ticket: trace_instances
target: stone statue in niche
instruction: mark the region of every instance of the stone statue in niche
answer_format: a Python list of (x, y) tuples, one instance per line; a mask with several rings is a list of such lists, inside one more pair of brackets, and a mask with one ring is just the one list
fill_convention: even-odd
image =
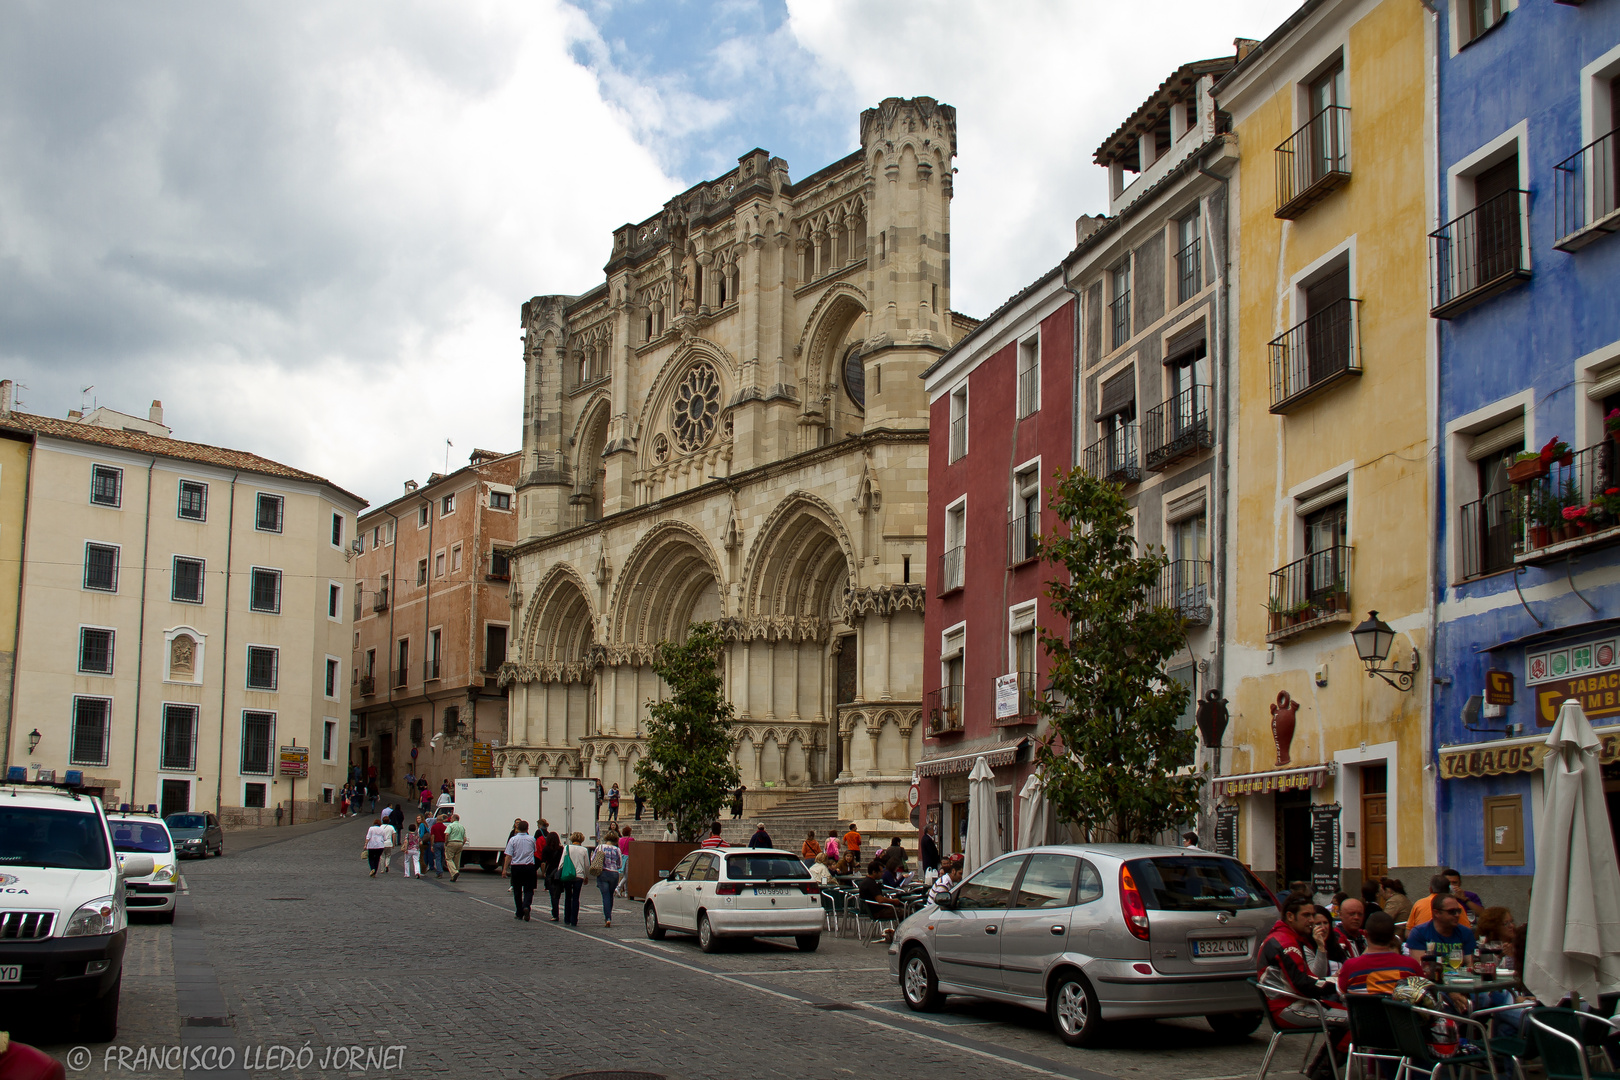
[(1293, 701), (1286, 690), (1278, 693), (1276, 704), (1271, 704), (1272, 728), (1276, 753), (1276, 767), (1281, 768), (1291, 764), (1290, 749), (1296, 726), (1298, 703)]
[(170, 678), (192, 681), (195, 677), (195, 641), (188, 635), (182, 634), (173, 639), (171, 645)]

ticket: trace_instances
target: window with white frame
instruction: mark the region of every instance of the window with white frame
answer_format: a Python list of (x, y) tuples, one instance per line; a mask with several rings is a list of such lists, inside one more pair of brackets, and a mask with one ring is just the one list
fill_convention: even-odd
[(281, 574), (280, 570), (258, 567), (252, 567), (250, 574), (250, 591), (249, 606), (252, 611), (264, 613), (281, 613)]
[(455, 512), (456, 502), (456, 493), (450, 493), (443, 496), (441, 500), (441, 517), (450, 515)]
[(336, 740), (337, 722), (328, 718), (323, 725), (322, 761), (333, 761), (334, 748)]
[(489, 497), (489, 508), (493, 510), (507, 512), (511, 511), (511, 502), (512, 496), (510, 492), (502, 491), (491, 491)]
[(340, 682), (340, 661), (335, 658), (327, 657), (325, 664), (325, 684), (324, 695), (329, 699), (336, 699)]
[(1109, 309), (1111, 349), (1116, 349), (1124, 345), (1131, 337), (1131, 262), (1129, 254), (1109, 271), (1110, 294)]
[(95, 505), (116, 508), (121, 506), (122, 468), (103, 465), (92, 465), (90, 502)]
[(164, 770), (181, 771), (193, 771), (196, 766), (196, 750), (199, 709), (194, 705), (166, 703), (163, 707), (159, 768)]
[(948, 460), (953, 462), (964, 456), (968, 451), (968, 386), (966, 382), (952, 391), (949, 398), (949, 431)]
[(444, 552), (440, 551), (435, 555), (434, 566), (434, 576), (442, 578), (445, 574), (446, 566), (446, 557)]
[(1009, 612), (1009, 673), (1017, 674), (1018, 702), (1017, 717), (1035, 716), (1034, 704), (1037, 687), (1037, 654), (1036, 601), (1030, 601), (1011, 608)]
[(276, 718), (275, 712), (245, 710), (242, 715), (242, 727), (240, 773), (251, 775), (271, 775), (274, 763), (274, 733)]
[(118, 588), (119, 547), (111, 545), (88, 542), (85, 551), (84, 589), (116, 593)]
[(1035, 557), (1040, 526), (1040, 464), (1038, 459), (1018, 468), (1014, 473), (1012, 499), (1012, 519), (1009, 537), (1009, 565), (1015, 565)]
[(960, 730), (963, 723), (962, 707), (965, 678), (965, 626), (958, 626), (947, 630), (942, 637), (941, 668), (941, 691), (937, 717), (930, 717), (931, 722), (938, 730)]
[(255, 527), (256, 531), (279, 533), (283, 531), (283, 519), (284, 501), (281, 496), (261, 492), (256, 495)]
[(1028, 416), (1040, 409), (1041, 351), (1040, 334), (1036, 334), (1018, 343), (1018, 359), (1017, 412), (1019, 419)]
[(107, 628), (80, 627), (78, 671), (83, 674), (110, 675), (114, 674), (114, 655), (115, 631)]
[(331, 546), (342, 548), (344, 542), (345, 518), (342, 513), (332, 513), (331, 518)]
[(966, 499), (962, 498), (945, 509), (944, 533), (945, 543), (940, 566), (941, 592), (963, 587), (964, 582), (965, 562), (965, 527)]
[(451, 566), (450, 568), (452, 573), (459, 572), (462, 568), (462, 546), (456, 543), (451, 550)]
[(329, 583), (328, 598), (328, 618), (340, 618), (342, 594), (342, 585), (335, 583)]
[(243, 808), (265, 808), (267, 804), (267, 793), (268, 785), (264, 783), (245, 783), (243, 787)]
[(172, 561), (171, 582), (171, 599), (177, 602), (199, 604), (204, 601), (205, 560), (180, 556), (174, 556)]
[(248, 645), (246, 688), (252, 690), (271, 692), (278, 690), (279, 650), (274, 647)]
[(417, 586), (426, 586), (428, 574), (428, 560), (424, 558), (417, 561)]
[(428, 526), (431, 512), (430, 504), (424, 503), (418, 507), (418, 529), (425, 528)]
[(180, 519), (200, 522), (206, 520), (207, 484), (200, 482), (183, 480), (179, 481), (177, 515)]
[(73, 707), (69, 754), (70, 764), (107, 766), (110, 737), (111, 698), (76, 695), (73, 699)]

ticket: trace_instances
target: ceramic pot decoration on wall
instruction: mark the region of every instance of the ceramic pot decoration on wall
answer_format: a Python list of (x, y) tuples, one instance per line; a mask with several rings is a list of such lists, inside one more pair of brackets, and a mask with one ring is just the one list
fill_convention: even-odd
[(1270, 706), (1272, 718), (1272, 729), (1276, 752), (1276, 768), (1287, 767), (1290, 763), (1290, 748), (1295, 729), (1298, 704), (1292, 700), (1288, 692), (1283, 691), (1278, 694), (1276, 703)]

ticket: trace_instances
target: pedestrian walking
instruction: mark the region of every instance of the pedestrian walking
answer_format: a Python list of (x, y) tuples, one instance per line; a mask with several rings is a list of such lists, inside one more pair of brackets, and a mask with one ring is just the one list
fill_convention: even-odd
[(429, 831), (431, 845), (428, 855), (429, 860), (437, 878), (442, 878), (445, 867), (445, 854), (448, 831), (447, 825), (442, 817), (434, 816)]
[(445, 869), (449, 872), (452, 883), (457, 880), (461, 871), (460, 860), (466, 837), (466, 831), (460, 820), (459, 814), (453, 813), (445, 828)]
[(630, 864), (630, 850), (632, 841), (630, 825), (626, 825), (622, 828), (618, 843), (621, 855), (621, 868), (617, 891), (617, 895), (628, 898), (627, 890), (628, 872)]
[(843, 851), (854, 857), (858, 864), (861, 857), (862, 838), (856, 824), (852, 822), (849, 827), (849, 831), (844, 834), (842, 841)]
[(613, 897), (619, 883), (622, 864), (622, 853), (614, 837), (613, 842), (603, 842), (598, 844), (590, 864), (591, 873), (602, 896), (604, 917), (604, 927), (611, 927)]
[(579, 904), (581, 892), (589, 866), (589, 856), (583, 844), (584, 834), (577, 831), (572, 833), (560, 859), (559, 876), (564, 892), (564, 904), (563, 921), (565, 925), (578, 926)]
[(824, 853), (828, 856), (829, 862), (836, 863), (840, 857), (840, 846), (837, 837), (836, 829), (830, 829), (824, 847)]
[(636, 821), (640, 821), (642, 818), (645, 801), (644, 797), (638, 792), (634, 794), (634, 816)]
[(744, 795), (747, 789), (745, 785), (739, 785), (737, 789), (733, 792), (733, 796), (731, 808), (731, 816), (733, 820), (739, 819), (743, 816), (744, 802)]
[(769, 848), (773, 846), (771, 838), (765, 827), (765, 822), (756, 822), (756, 830), (749, 840), (748, 848)]
[(821, 846), (815, 835), (814, 830), (809, 830), (806, 837), (801, 846), (801, 860), (812, 861), (819, 855), (823, 854)]
[(608, 816), (607, 820), (611, 823), (617, 823), (621, 799), (619, 783), (613, 783), (608, 794)]
[[(420, 832), (416, 827), (406, 830), (404, 841), (404, 876), (408, 879), (414, 877), (420, 879), (422, 875), (420, 860), (421, 840)], [(417, 820), (419, 825), (421, 820), (419, 816)]]
[(551, 911), (551, 921), (559, 922), (559, 902), (564, 892), (559, 876), (560, 862), (562, 857), (563, 847), (558, 832), (547, 830), (543, 848), (539, 857), (541, 873), (550, 899)]
[(503, 875), (510, 878), (515, 906), (515, 918), (529, 922), (531, 905), (536, 883), (535, 841), (528, 833), (528, 823), (520, 819), (513, 835), (508, 841), (504, 853)]
[(383, 853), (389, 842), (389, 835), (379, 817), (367, 831), (364, 844), (365, 853), (369, 864), (371, 878), (376, 876)]
[(381, 826), (385, 833), (385, 842), (380, 860), (384, 874), (389, 873), (392, 853), (393, 848), (399, 844), (398, 832), (388, 820), (384, 819)]

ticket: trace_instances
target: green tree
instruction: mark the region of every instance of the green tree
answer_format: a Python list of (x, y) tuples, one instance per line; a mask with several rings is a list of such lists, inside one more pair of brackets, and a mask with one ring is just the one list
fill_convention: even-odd
[(1204, 775), (1178, 771), (1177, 764), (1194, 759), (1195, 732), (1176, 726), (1192, 692), (1165, 672), (1165, 664), (1185, 643), (1185, 622), (1175, 607), (1153, 601), (1167, 559), (1161, 550), (1139, 553), (1128, 505), (1120, 487), (1077, 470), (1058, 474), (1058, 484), (1049, 491), (1048, 506), (1068, 528), (1041, 538), (1041, 556), (1066, 568), (1066, 576), (1055, 575), (1047, 587), (1056, 612), (1068, 621), (1066, 633), (1040, 632), (1049, 660), (1052, 691), (1036, 704), (1050, 726), (1037, 751), (1050, 800), (1060, 820), (1076, 823), (1090, 841), (1149, 842), (1197, 813)]
[(732, 730), (732, 706), (725, 700), (720, 665), (723, 641), (713, 623), (694, 624), (684, 642), (662, 642), (653, 668), (671, 691), (663, 702), (649, 702), (645, 756), (637, 763), (634, 791), (674, 823), (679, 840), (693, 842), (705, 835), (741, 778), (733, 757), (736, 738)]

